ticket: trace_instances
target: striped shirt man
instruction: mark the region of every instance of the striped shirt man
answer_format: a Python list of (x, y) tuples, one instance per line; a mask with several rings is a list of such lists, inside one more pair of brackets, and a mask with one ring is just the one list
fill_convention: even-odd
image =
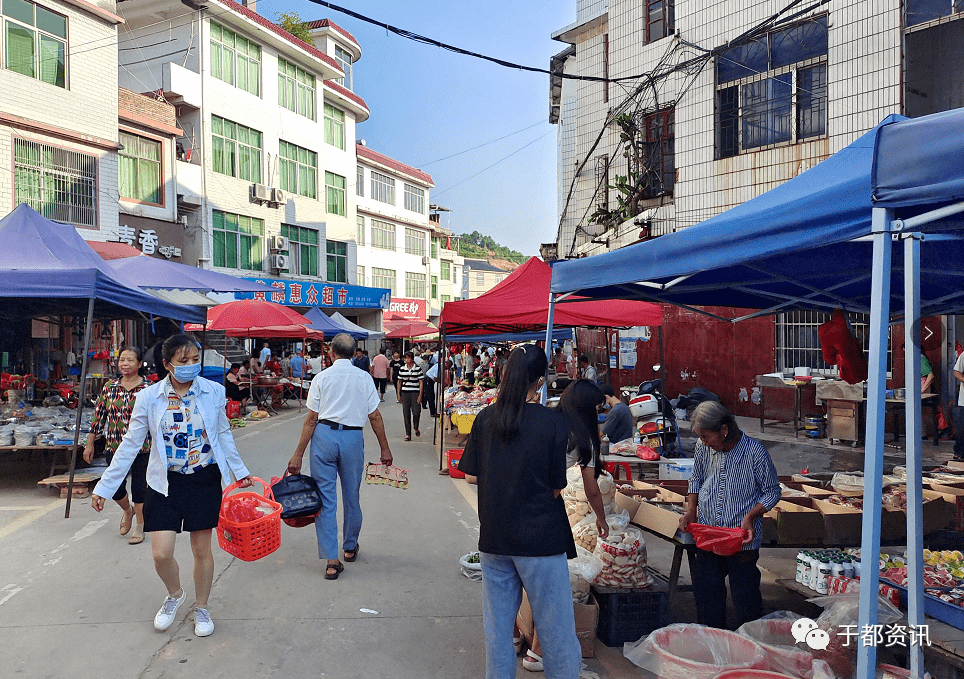
[[(689, 484), (688, 493), (698, 494), (698, 522), (705, 525), (737, 528), (758, 502), (768, 510), (772, 509), (781, 498), (781, 490), (775, 467), (769, 454), (762, 444), (744, 433), (735, 447), (728, 452), (716, 452), (701, 442), (697, 443), (693, 471)], [(762, 540), (762, 517), (755, 520), (753, 526), (754, 540), (743, 546), (744, 550), (759, 550)]]
[(417, 394), (420, 390), (420, 382), (425, 378), (420, 365), (414, 364), (410, 367), (403, 365), (399, 368), (398, 375), (398, 379), (401, 383), (401, 392), (413, 392)]

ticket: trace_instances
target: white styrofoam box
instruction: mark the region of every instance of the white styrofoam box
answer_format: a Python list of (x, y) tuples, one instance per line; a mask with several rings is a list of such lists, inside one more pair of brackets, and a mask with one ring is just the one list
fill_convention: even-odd
[(691, 458), (681, 458), (670, 463), (659, 465), (659, 478), (662, 480), (689, 480), (692, 476), (694, 460)]

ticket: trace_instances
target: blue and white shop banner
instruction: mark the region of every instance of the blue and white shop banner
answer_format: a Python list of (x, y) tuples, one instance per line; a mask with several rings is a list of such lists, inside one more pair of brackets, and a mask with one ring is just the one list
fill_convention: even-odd
[(246, 278), (275, 288), (278, 292), (235, 292), (235, 299), (259, 299), (289, 306), (310, 307), (388, 309), (391, 301), (391, 290), (384, 288), (374, 288), (333, 283), (287, 280), (264, 278)]

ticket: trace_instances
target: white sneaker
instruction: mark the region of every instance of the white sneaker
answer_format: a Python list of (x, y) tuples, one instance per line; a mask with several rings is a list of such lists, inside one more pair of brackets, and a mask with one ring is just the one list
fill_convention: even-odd
[(186, 592), (182, 587), (182, 593), (180, 597), (176, 598), (169, 596), (166, 597), (154, 620), (154, 626), (157, 631), (166, 631), (173, 623), (176, 618), (177, 611), (186, 598)]
[(207, 609), (199, 607), (194, 608), (195, 624), (195, 635), (199, 637), (203, 637), (211, 635), (216, 627)]

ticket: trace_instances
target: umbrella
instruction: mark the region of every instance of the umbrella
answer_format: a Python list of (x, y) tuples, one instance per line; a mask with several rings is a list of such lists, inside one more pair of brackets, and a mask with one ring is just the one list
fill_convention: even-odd
[(305, 326), (311, 322), (304, 316), (284, 306), (262, 300), (250, 299), (223, 303), (209, 310), (206, 330), (248, 330), (252, 328), (263, 328), (277, 326)]
[(226, 330), (226, 336), (233, 337), (255, 337), (289, 339), (305, 339), (324, 340), (325, 334), (323, 331), (317, 330), (309, 326), (295, 325), (255, 327), (241, 329), (232, 329)]
[(423, 323), (410, 323), (394, 330), (386, 335), (386, 338), (411, 338), (429, 335), (438, 335), (438, 329), (429, 324)]

